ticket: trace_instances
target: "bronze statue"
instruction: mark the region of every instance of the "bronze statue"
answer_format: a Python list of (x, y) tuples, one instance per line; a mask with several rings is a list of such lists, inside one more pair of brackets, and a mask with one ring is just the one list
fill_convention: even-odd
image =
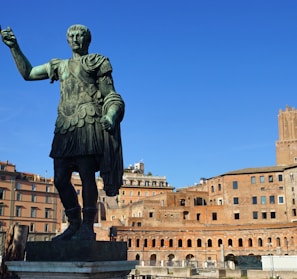
[[(47, 63), (33, 67), (22, 52), (11, 27), (1, 31), (2, 40), (10, 49), (18, 70), (26, 81), (50, 79), (51, 83), (60, 80), (60, 99), (50, 157), (54, 159), (54, 184), (57, 189), (69, 223), (68, 228), (61, 234), (53, 238), (53, 240), (96, 240), (93, 226), (97, 211), (97, 205), (98, 193), (95, 176), (95, 172), (99, 171), (104, 183), (104, 190), (108, 196), (116, 196), (122, 184), (123, 164), (120, 125), (124, 115), (124, 102), (119, 94), (115, 90), (112, 75), (112, 68), (108, 58), (98, 54), (89, 54), (88, 49), (91, 39), (91, 34), (88, 28), (82, 25), (72, 25), (67, 31), (67, 41), (72, 51), (72, 59), (52, 59)], [(82, 182), (83, 209), (79, 204), (76, 191), (71, 183), (72, 171), (78, 171)]]

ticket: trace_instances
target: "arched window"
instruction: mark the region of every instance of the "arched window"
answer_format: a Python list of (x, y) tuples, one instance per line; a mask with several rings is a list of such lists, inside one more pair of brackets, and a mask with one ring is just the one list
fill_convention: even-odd
[(160, 242), (160, 247), (164, 247), (164, 239), (161, 239)]
[(146, 247), (148, 246), (148, 242), (147, 239), (144, 239), (144, 245), (143, 243), (144, 247)]
[(128, 240), (128, 247), (131, 247), (132, 245), (132, 239), (130, 237)]
[(228, 247), (232, 247), (233, 246), (233, 242), (232, 239), (228, 239)]
[(248, 245), (249, 247), (253, 247), (253, 242), (251, 238), (249, 238), (248, 241)]
[(183, 239), (179, 239), (178, 242), (178, 247), (183, 247), (182, 240)]
[(223, 243), (222, 239), (218, 239), (218, 247), (220, 247)]
[(169, 242), (169, 247), (173, 247), (173, 239), (170, 239)]
[(137, 253), (135, 258), (138, 262), (140, 259), (140, 255), (138, 254)]
[(279, 247), (281, 246), (281, 241), (279, 237), (277, 237), (276, 240), (276, 246)]
[(263, 245), (263, 241), (260, 237), (258, 240), (258, 247), (262, 247)]
[(189, 239), (187, 241), (187, 247), (192, 247), (192, 241), (193, 240)]
[(152, 239), (152, 247), (156, 247), (156, 240), (154, 239)]
[(202, 247), (202, 240), (201, 239), (197, 239), (197, 247)]
[(210, 239), (208, 239), (207, 244), (208, 247), (212, 247), (212, 240)]
[(243, 242), (242, 238), (239, 238), (238, 241), (238, 247), (243, 247)]
[(140, 239), (136, 239), (136, 247), (140, 247)]

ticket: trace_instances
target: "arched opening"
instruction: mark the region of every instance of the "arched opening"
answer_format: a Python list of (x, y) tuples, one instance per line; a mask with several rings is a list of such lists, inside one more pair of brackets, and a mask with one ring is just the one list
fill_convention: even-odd
[(160, 247), (164, 247), (164, 243), (165, 243), (163, 238), (162, 240), (161, 238), (160, 243)]
[(251, 238), (249, 238), (248, 241), (248, 246), (251, 247), (253, 246), (253, 242)]
[(212, 247), (212, 240), (210, 239), (208, 239), (207, 244), (208, 247)]
[(222, 239), (218, 239), (218, 247), (220, 247), (223, 243)]
[(228, 239), (228, 247), (232, 247), (233, 246), (233, 242), (232, 239)]
[(260, 237), (258, 240), (258, 247), (262, 247), (263, 245), (263, 241)]
[(281, 241), (279, 237), (277, 237), (276, 240), (276, 246), (279, 247), (281, 246)]
[(169, 266), (173, 266), (173, 261), (175, 257), (175, 255), (173, 254), (169, 254), (168, 257), (168, 261), (167, 265)]
[(138, 254), (136, 254), (135, 260), (138, 261), (140, 260), (140, 255)]
[(150, 266), (155, 266), (156, 264), (157, 257), (156, 254), (152, 254), (150, 257)]
[(201, 239), (197, 239), (197, 247), (202, 247), (202, 240)]
[(192, 241), (193, 240), (189, 239), (187, 241), (187, 247), (192, 247)]
[(242, 238), (239, 238), (238, 241), (238, 247), (243, 247), (243, 242)]
[(178, 247), (183, 247), (182, 243), (182, 239), (179, 239), (178, 242)]

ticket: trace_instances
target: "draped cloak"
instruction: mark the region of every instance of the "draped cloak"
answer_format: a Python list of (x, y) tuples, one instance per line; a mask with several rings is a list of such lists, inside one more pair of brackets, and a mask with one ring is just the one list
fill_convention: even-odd
[[(121, 141), (120, 124), (124, 115), (125, 104), (120, 95), (114, 91), (101, 92), (105, 87), (100, 86), (100, 82), (112, 82), (111, 75), (112, 68), (108, 59), (100, 54), (90, 54), (82, 56), (78, 59), (70, 59), (64, 60), (58, 59), (54, 59), (49, 62), (48, 72), (51, 82), (60, 80), (60, 99), (50, 157), (55, 158), (61, 158), (92, 155), (97, 158), (96, 170), (99, 171), (104, 183), (104, 190), (108, 196), (116, 196), (122, 184), (123, 166), (122, 145)], [(107, 114), (110, 107), (116, 109), (117, 117), (114, 129), (110, 131), (106, 131), (102, 129), (100, 121), (101, 117)]]

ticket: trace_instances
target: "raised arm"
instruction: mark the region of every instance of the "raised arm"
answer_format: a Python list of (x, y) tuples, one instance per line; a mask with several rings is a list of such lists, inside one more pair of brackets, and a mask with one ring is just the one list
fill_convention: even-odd
[(2, 41), (9, 47), (13, 57), (16, 65), (20, 73), (25, 80), (40, 80), (49, 78), (48, 74), (46, 70), (46, 66), (44, 65), (33, 67), (21, 50), (14, 34), (10, 27), (6, 28), (8, 29), (2, 30), (1, 31)]

